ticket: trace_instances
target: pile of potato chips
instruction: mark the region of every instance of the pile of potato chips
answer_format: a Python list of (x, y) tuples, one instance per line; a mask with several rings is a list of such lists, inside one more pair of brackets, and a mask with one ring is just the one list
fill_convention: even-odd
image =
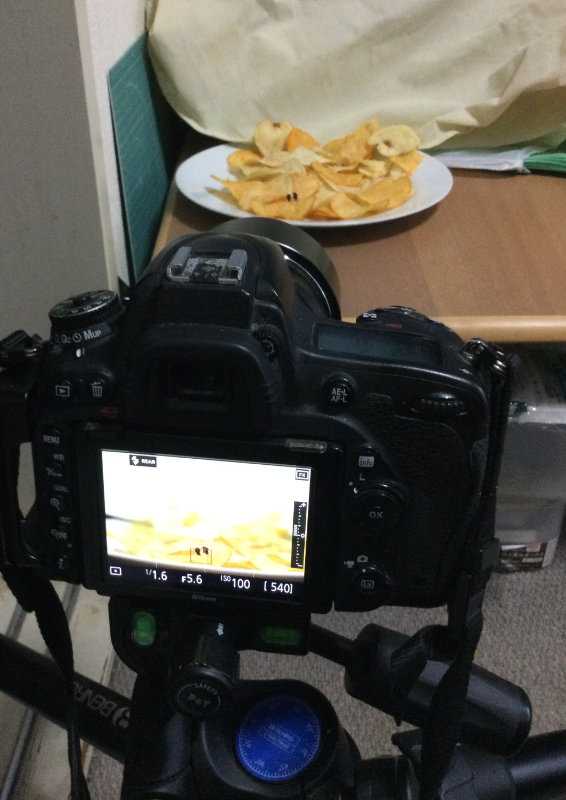
[(241, 209), (259, 216), (292, 220), (349, 220), (373, 216), (403, 204), (413, 193), (411, 177), (422, 159), (418, 136), (409, 126), (400, 124), (381, 128), (377, 119), (371, 119), (350, 134), (322, 145), (311, 135), (287, 122), (262, 121), (256, 128), (254, 136), (255, 149), (236, 150), (228, 158), (228, 167), (236, 180), (224, 180), (211, 176), (222, 183)]

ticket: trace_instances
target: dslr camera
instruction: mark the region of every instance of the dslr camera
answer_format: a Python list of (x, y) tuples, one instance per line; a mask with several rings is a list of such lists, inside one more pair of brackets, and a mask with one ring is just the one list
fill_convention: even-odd
[[(78, 583), (111, 597), (111, 627), (115, 649), (134, 667), (167, 655), (194, 620), (231, 628), (238, 648), (305, 653), (310, 613), (371, 610), (383, 604), (428, 607), (448, 603), (465, 553), (485, 471), (490, 418), (490, 383), (469, 346), (444, 325), (406, 307), (376, 308), (360, 315), (355, 323), (341, 321), (334, 267), (321, 247), (303, 230), (275, 220), (231, 220), (206, 233), (179, 238), (156, 256), (125, 302), (111, 291), (89, 291), (60, 302), (50, 311), (51, 337), (45, 342), (19, 331), (3, 341), (0, 379), (1, 555), (4, 562), (56, 580)], [(22, 444), (31, 443), (36, 499), (25, 519), (19, 512), (17, 462)]]

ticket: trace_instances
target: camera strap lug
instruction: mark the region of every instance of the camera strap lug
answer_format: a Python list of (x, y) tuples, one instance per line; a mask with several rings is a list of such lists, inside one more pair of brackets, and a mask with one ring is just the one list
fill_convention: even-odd
[(0, 341), (0, 366), (22, 363), (28, 359), (36, 357), (41, 352), (44, 343), (40, 336), (36, 334), (31, 336), (23, 330), (17, 330)]
[(478, 369), (487, 368), (495, 375), (503, 379), (506, 378), (508, 370), (508, 362), (502, 350), (496, 345), (488, 343), (481, 339), (477, 338), (472, 338), (465, 343), (462, 349), (462, 355)]

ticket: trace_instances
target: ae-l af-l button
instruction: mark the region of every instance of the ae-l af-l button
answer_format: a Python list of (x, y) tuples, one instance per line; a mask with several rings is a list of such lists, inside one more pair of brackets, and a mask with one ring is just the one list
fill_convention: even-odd
[(322, 409), (328, 413), (337, 414), (342, 413), (351, 406), (355, 398), (355, 388), (351, 379), (345, 376), (337, 375), (327, 380), (323, 387), (321, 401)]

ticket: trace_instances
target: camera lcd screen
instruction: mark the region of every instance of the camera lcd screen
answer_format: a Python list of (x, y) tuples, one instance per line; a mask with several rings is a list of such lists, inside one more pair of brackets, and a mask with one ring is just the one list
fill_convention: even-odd
[(106, 533), (107, 575), (111, 582), (145, 583), (179, 591), (246, 594), (264, 597), (282, 595), (288, 600), (299, 600), (303, 596), (312, 468), (298, 465), (223, 460), (156, 453), (140, 453), (103, 449), (101, 453)]

